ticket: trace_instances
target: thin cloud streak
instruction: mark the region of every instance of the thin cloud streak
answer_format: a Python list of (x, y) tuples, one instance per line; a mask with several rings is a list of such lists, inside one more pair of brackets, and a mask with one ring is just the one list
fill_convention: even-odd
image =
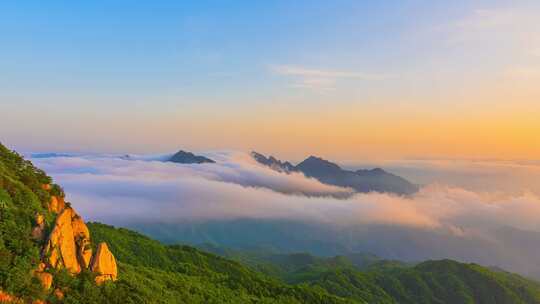
[(349, 79), (366, 80), (377, 81), (396, 77), (392, 75), (364, 73), (359, 72), (332, 70), (314, 69), (292, 65), (271, 65), (269, 68), (272, 73), (279, 75), (295, 78), (296, 82), (291, 86), (300, 88), (321, 89), (334, 89), (339, 80)]

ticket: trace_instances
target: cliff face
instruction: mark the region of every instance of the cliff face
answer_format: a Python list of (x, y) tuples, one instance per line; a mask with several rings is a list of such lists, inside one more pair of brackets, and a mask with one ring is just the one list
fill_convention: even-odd
[[(96, 254), (92, 256), (92, 245), (89, 230), (81, 217), (77, 214), (75, 210), (66, 204), (63, 197), (55, 196), (51, 196), (51, 201), (48, 207), (49, 211), (57, 215), (55, 222), (47, 238), (42, 251), (42, 263), (34, 274), (41, 281), (44, 288), (49, 289), (52, 284), (53, 278), (51, 274), (46, 271), (50, 269), (67, 269), (70, 273), (75, 274), (79, 273), (84, 270), (89, 270), (96, 273), (96, 283), (100, 284), (108, 280), (117, 280), (117, 274), (116, 260), (105, 243), (99, 244)], [(36, 225), (32, 232), (32, 236), (36, 239), (43, 239), (44, 229), (45, 231), (43, 216), (38, 214), (36, 217)], [(51, 190), (50, 186), (44, 185), (43, 190)]]

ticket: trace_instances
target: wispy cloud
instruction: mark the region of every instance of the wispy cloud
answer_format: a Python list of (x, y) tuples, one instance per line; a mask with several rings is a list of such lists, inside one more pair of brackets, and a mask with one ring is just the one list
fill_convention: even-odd
[(538, 23), (538, 7), (515, 6), (510, 8), (492, 8), (476, 9), (469, 14), (451, 24), (447, 27), (450, 42), (454, 44), (469, 44), (477, 42), (482, 44), (479, 46), (490, 47), (486, 43), (494, 43), (500, 47), (509, 48), (513, 48), (519, 53), (528, 55), (537, 54), (540, 49), (540, 27)]
[(393, 75), (381, 74), (376, 74), (359, 72), (335, 70), (319, 69), (315, 69), (292, 65), (271, 65), (270, 70), (275, 74), (290, 77), (295, 81), (292, 85), (294, 87), (314, 89), (334, 89), (338, 81), (346, 79), (369, 80), (383, 80), (393, 78)]

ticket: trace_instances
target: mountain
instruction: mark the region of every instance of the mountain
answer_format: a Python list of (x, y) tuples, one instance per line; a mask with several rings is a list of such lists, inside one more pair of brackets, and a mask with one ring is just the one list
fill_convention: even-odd
[(106, 243), (97, 243), (92, 241), (88, 228), (82, 218), (65, 199), (64, 191), (60, 186), (52, 183), (52, 179), (18, 154), (10, 151), (0, 143), (0, 296), (10, 298), (12, 302), (22, 301), (27, 303), (31, 300), (41, 301), (46, 297), (55, 301), (62, 300), (66, 291), (70, 287), (66, 285), (66, 276), (81, 276), (96, 286), (117, 279), (118, 274), (114, 255), (110, 252)]
[(256, 161), (277, 171), (286, 173), (295, 172), (302, 172), (305, 176), (314, 178), (325, 184), (351, 188), (358, 192), (387, 192), (402, 195), (409, 195), (418, 191), (418, 187), (405, 179), (396, 175), (387, 172), (380, 168), (352, 171), (345, 170), (336, 164), (319, 157), (311, 156), (295, 166), (288, 162), (283, 162), (271, 156), (267, 157), (257, 152), (252, 152), (251, 155)]
[(483, 303), (487, 304), (506, 303), (540, 303), (539, 284), (516, 275), (504, 272), (495, 272), (475, 264), (466, 264), (448, 260), (424, 262), (412, 267), (386, 267), (382, 269), (375, 268), (366, 272), (361, 272), (349, 268), (335, 269), (327, 271), (306, 271), (302, 283), (312, 287), (319, 287), (335, 295), (367, 303), (396, 303), (405, 304), (428, 303)]
[(46, 303), (321, 303), (355, 303), (349, 300), (328, 294), (323, 290), (301, 286), (292, 286), (247, 268), (235, 262), (185, 246), (166, 246), (127, 229), (119, 229), (96, 223), (86, 224), (65, 199), (64, 191), (44, 172), (0, 144), (0, 302), (41, 304)]
[(255, 269), (277, 277), (292, 285), (305, 285), (321, 288), (332, 294), (364, 303), (503, 303), (540, 303), (540, 284), (516, 275), (500, 270), (491, 270), (476, 264), (469, 264), (448, 260), (428, 261), (417, 264), (407, 264), (397, 261), (384, 260), (369, 254), (357, 254), (327, 258), (316, 257), (307, 253), (278, 254), (262, 249), (241, 251), (204, 244), (202, 248), (241, 262)]
[(331, 295), (319, 289), (288, 285), (278, 280), (252, 270), (236, 262), (188, 246), (176, 245), (167, 246), (138, 233), (129, 230), (96, 223), (90, 223), (89, 228), (97, 240), (109, 243), (112, 251), (116, 253), (120, 267), (121, 279), (129, 286), (135, 288), (135, 292), (141, 295), (148, 294), (157, 294), (161, 297), (159, 303), (321, 303), (356, 303), (345, 299)]
[(322, 225), (316, 222), (280, 219), (258, 219), (240, 218), (193, 221), (184, 220), (175, 222), (134, 222), (124, 224), (129, 228), (166, 243), (183, 243), (195, 246), (206, 243), (210, 243), (221, 247), (244, 251), (263, 248), (275, 254), (286, 254), (298, 252), (307, 252), (316, 256), (329, 257), (339, 255), (348, 256), (357, 252), (367, 252), (372, 253), (383, 259), (415, 262), (432, 259), (451, 259), (464, 262), (472, 262), (483, 265), (496, 265), (507, 270), (529, 277), (540, 280), (540, 241), (540, 233), (535, 231), (526, 231), (508, 227), (486, 230), (483, 235), (477, 236), (468, 232), (464, 235), (456, 234), (444, 228), (436, 229), (426, 229), (422, 227), (406, 227), (394, 225), (374, 224), (364, 224), (342, 227), (335, 225)]
[(203, 156), (199, 156), (192, 153), (181, 150), (180, 150), (168, 159), (167, 161), (172, 162), (184, 164), (194, 164), (211, 163), (215, 163), (215, 161), (211, 159), (207, 158)]
[(521, 304), (540, 303), (540, 285), (517, 275), (486, 268), (475, 264), (466, 264), (448, 260), (424, 262), (413, 266), (391, 261), (383, 261), (376, 257), (362, 254), (322, 258), (303, 253), (280, 254), (260, 248), (250, 253), (233, 253), (229, 259), (185, 245), (166, 245), (133, 231), (97, 223), (85, 223), (68, 201), (61, 187), (53, 183), (52, 179), (30, 162), (0, 144), (0, 303), (222, 303), (311, 303), (318, 304), (357, 303), (424, 303), (428, 304), (481, 303)]
[[(206, 295), (205, 290), (191, 288), (187, 294), (185, 283), (195, 279), (206, 287), (222, 294), (221, 303), (244, 303), (245, 299), (238, 295), (238, 289), (246, 292), (254, 302), (258, 303), (254, 294), (265, 299), (262, 303), (371, 303), (414, 304), (419, 303), (438, 304), (473, 303), (489, 304), (540, 303), (540, 284), (517, 275), (502, 271), (494, 271), (476, 264), (467, 264), (449, 260), (428, 261), (414, 265), (382, 260), (367, 254), (326, 258), (322, 258), (303, 253), (285, 254), (275, 254), (262, 248), (252, 251), (237, 251), (206, 245), (201, 248), (225, 254), (229, 258), (221, 258), (192, 247), (177, 245), (165, 245), (129, 230), (96, 223), (89, 223), (89, 228), (96, 239), (110, 244), (120, 262), (120, 271), (129, 275), (129, 283), (142, 289), (158, 288), (172, 292), (166, 303), (177, 303), (172, 298), (182, 296), (183, 303), (192, 303), (196, 296)], [(205, 303), (209, 303), (216, 298), (209, 297)], [(151, 279), (146, 276), (148, 272), (152, 273)]]
[(279, 172), (290, 173), (288, 172), (299, 171), (289, 162), (282, 162), (272, 156), (267, 157), (257, 152), (253, 151), (252, 153), (251, 151), (251, 156), (258, 162), (275, 170)]

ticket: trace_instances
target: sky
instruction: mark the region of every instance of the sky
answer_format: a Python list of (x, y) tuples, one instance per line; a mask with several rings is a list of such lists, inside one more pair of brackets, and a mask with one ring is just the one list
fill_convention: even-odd
[(0, 142), (20, 151), (52, 151), (138, 153), (160, 153), (176, 151), (180, 148), (198, 151), (218, 150), (261, 151), (284, 159), (299, 160), (311, 154), (347, 161), (386, 159), (470, 159), (537, 160), (540, 152), (540, 3), (536, 1), (167, 1), (29, 1), (0, 1)]

